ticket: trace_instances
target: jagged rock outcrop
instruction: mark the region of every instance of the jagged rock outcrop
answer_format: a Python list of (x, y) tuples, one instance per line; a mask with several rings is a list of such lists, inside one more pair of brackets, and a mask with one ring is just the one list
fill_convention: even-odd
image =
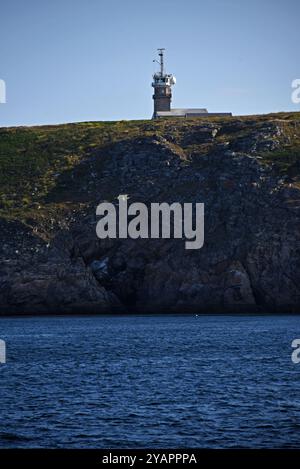
[[(1, 217), (1, 223), (0, 314), (48, 313), (159, 312), (300, 312), (300, 193), (297, 176), (279, 173), (264, 156), (273, 154), (289, 142), (290, 136), (278, 119), (266, 118), (263, 122), (236, 120), (201, 120), (153, 124), (165, 126), (162, 132), (143, 131), (131, 138), (125, 134), (123, 138), (98, 147), (91, 146), (84, 157), (71, 168), (57, 174), (54, 182), (39, 200), (42, 205), (43, 217), (35, 220), (34, 209), (21, 222), (15, 217)], [(106, 199), (116, 202), (118, 194), (128, 194), (131, 202), (203, 202), (205, 206), (205, 239), (203, 249), (186, 251), (183, 240), (142, 239), (134, 240), (129, 239), (99, 240), (96, 236), (96, 205)], [(59, 217), (53, 214), (53, 207), (63, 207), (63, 214)], [(299, 120), (292, 124), (300, 129)]]

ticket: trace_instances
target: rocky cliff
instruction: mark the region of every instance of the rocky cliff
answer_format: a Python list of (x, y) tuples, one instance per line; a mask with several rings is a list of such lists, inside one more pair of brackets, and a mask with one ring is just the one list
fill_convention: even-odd
[[(0, 259), (0, 314), (143, 312), (300, 312), (300, 113), (282, 113), (273, 115), (230, 118), (209, 118), (178, 120), (83, 123), (54, 126), (0, 129)], [(201, 250), (185, 250), (184, 240), (130, 240), (99, 240), (96, 236), (96, 206), (103, 201), (116, 202), (119, 194), (128, 194), (131, 202), (205, 202), (205, 243)]]

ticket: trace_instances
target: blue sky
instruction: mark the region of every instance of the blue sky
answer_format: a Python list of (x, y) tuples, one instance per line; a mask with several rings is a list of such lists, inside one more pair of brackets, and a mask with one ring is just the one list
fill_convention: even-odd
[(155, 69), (156, 47), (166, 47), (166, 70), (176, 76), (178, 82), (173, 89), (173, 107), (207, 107), (210, 112), (232, 112), (236, 114), (245, 114), (300, 110), (300, 106), (291, 102), (291, 81), (300, 77), (300, 0), (148, 0), (18, 0), (0, 0), (0, 79), (6, 80), (7, 104), (0, 104), (0, 126), (38, 124), (98, 120), (139, 119), (150, 118), (152, 113), (151, 77)]

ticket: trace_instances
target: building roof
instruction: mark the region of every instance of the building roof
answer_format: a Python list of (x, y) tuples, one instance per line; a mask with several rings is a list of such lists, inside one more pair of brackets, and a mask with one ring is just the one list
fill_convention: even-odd
[(207, 109), (201, 108), (203, 109), (196, 109), (198, 108), (190, 109), (187, 108), (179, 109), (174, 108), (176, 109), (172, 109), (169, 111), (157, 111), (156, 114), (157, 117), (184, 117), (187, 115), (192, 115), (196, 114), (197, 115), (202, 114), (206, 114), (208, 113)]
[(201, 117), (212, 116), (210, 117), (217, 116), (215, 117), (222, 116), (232, 116), (232, 113), (211, 113), (206, 110), (208, 109), (199, 109), (195, 108), (191, 109), (185, 108), (183, 109), (172, 109), (169, 111), (157, 111), (153, 116), (154, 118), (173, 117)]

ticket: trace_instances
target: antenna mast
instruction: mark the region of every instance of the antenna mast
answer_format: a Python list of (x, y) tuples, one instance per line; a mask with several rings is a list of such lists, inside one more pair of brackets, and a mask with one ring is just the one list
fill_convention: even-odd
[(160, 63), (160, 70), (161, 78), (164, 74), (164, 52), (165, 48), (158, 48), (157, 50), (159, 51)]

